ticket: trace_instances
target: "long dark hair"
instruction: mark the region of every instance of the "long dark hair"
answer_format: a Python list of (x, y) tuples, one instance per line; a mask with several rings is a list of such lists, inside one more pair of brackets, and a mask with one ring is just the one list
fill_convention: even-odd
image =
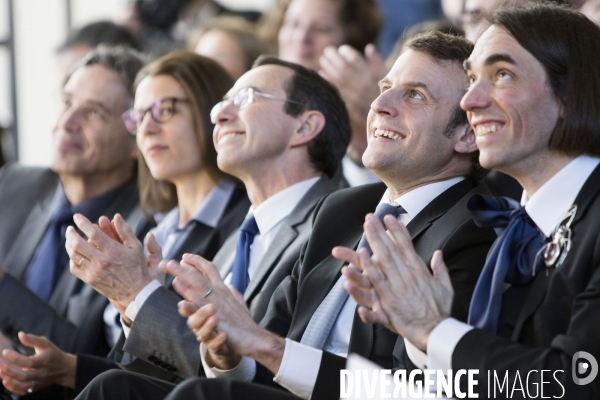
[[(218, 182), (225, 174), (218, 168), (216, 159), (217, 155), (212, 139), (213, 125), (210, 120), (210, 111), (215, 104), (220, 101), (234, 83), (230, 75), (216, 62), (211, 59), (189, 52), (173, 52), (153, 62), (140, 71), (136, 79), (136, 87), (145, 77), (165, 75), (172, 77), (181, 85), (190, 101), (190, 105), (192, 110), (194, 130), (198, 140), (198, 150), (203, 168), (207, 170), (214, 181)], [(139, 163), (139, 175), (140, 197), (142, 208), (148, 213), (164, 212), (169, 210), (177, 204), (177, 199), (175, 187), (172, 183), (165, 181), (157, 181), (152, 177), (148, 167), (140, 152), (138, 157)]]
[(600, 28), (582, 14), (565, 6), (553, 4), (533, 4), (523, 8), (512, 8), (500, 9), (492, 16), (492, 23), (503, 27), (510, 32), (520, 45), (537, 59), (545, 69), (550, 87), (555, 97), (560, 101), (562, 108), (560, 117), (550, 139), (549, 145), (550, 149), (573, 155), (585, 154), (600, 155)]

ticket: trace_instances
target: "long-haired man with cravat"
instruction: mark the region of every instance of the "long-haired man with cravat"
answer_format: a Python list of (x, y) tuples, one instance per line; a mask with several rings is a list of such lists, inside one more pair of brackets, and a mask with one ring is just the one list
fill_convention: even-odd
[[(414, 40), (380, 84), (381, 93), (371, 106), (368, 121), (368, 147), (363, 157), (364, 164), (375, 172), (384, 183), (338, 191), (324, 199), (318, 208), (311, 237), (291, 276), (285, 279), (275, 292), (264, 319), (256, 326), (218, 281), (214, 267), (198, 258), (186, 258), (181, 266), (170, 265), (169, 270), (194, 290), (187, 290), (181, 286), (183, 296), (201, 308), (188, 318), (188, 323), (203, 342), (203, 361), (208, 375), (235, 379), (195, 379), (181, 385), (167, 398), (272, 399), (339, 399), (339, 377), (348, 353), (356, 352), (389, 369), (393, 364), (394, 347), (404, 345), (397, 335), (382, 325), (368, 325), (360, 321), (356, 304), (345, 291), (346, 279), (341, 273), (344, 262), (332, 257), (332, 248), (341, 245), (369, 250), (367, 241), (363, 239), (364, 215), (374, 212), (379, 219), (386, 216), (406, 222), (422, 257), (430, 260), (435, 250), (442, 248), (451, 260), (450, 277), (460, 292), (451, 308), (454, 316), (466, 321), (469, 301), (489, 248), (496, 235), (491, 228), (478, 229), (465, 208), (467, 200), (473, 193), (489, 193), (485, 187), (477, 184), (474, 178), (482, 178), (476, 156), (475, 136), (458, 104), (468, 84), (462, 70), (462, 61), (471, 53), (472, 45), (462, 38), (438, 33), (430, 33)], [(198, 269), (208, 276), (209, 286), (194, 285), (194, 281), (204, 281)], [(273, 387), (273, 380), (289, 392)]]
[[(427, 302), (413, 302), (402, 282), (410, 275), (426, 277), (423, 263), (416, 262), (403, 228), (391, 220), (385, 222), (395, 241), (382, 236), (383, 227), (373, 219), (366, 223), (375, 233), (368, 239), (376, 254), (403, 255), (393, 261), (389, 258), (373, 263), (364, 257), (364, 266), (379, 299), (385, 299), (381, 312), (365, 311), (365, 319), (371, 321), (383, 318), (419, 350), (428, 352), (422, 358), (429, 369), (479, 370), (477, 392), (479, 397), (512, 398), (549, 397), (571, 399), (600, 399), (600, 380), (597, 376), (600, 357), (600, 243), (598, 232), (600, 217), (600, 76), (600, 29), (583, 15), (559, 6), (536, 5), (521, 9), (504, 9), (495, 13), (491, 26), (479, 39), (465, 65), (471, 86), (461, 102), (476, 133), (481, 165), (505, 172), (519, 181), (525, 190), (521, 205), (502, 199), (479, 197), (470, 200), (468, 206), (479, 224), (496, 228), (501, 233), (490, 254), (476, 288), (467, 324), (454, 320), (441, 305), (452, 299), (452, 289), (445, 275), (442, 257), (438, 257), (433, 269), (438, 273), (421, 287), (411, 289), (412, 295)], [(429, 316), (416, 321), (411, 316), (424, 313)], [(506, 379), (508, 388), (499, 388)]]

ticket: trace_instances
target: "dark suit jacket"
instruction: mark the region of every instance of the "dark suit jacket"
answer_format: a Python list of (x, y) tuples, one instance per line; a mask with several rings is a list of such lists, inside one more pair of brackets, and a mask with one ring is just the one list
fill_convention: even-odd
[[(194, 334), (186, 324), (187, 320), (177, 313), (177, 303), (181, 298), (173, 292), (164, 287), (156, 290), (147, 300), (139, 311), (121, 351), (118, 343), (111, 354), (116, 361), (120, 362), (125, 352), (135, 356), (139, 362), (132, 369), (127, 365), (121, 365), (125, 369), (132, 370), (173, 382), (192, 376), (203, 375), (199, 351), (199, 345)], [(261, 261), (253, 278), (245, 293), (245, 299), (256, 320), (263, 316), (272, 293), (280, 282), (290, 273), (304, 243), (308, 240), (312, 225), (312, 212), (320, 199), (335, 189), (329, 178), (323, 177), (307, 192), (285, 221), (276, 238)], [(237, 241), (237, 231), (235, 231), (226, 242), (213, 260), (224, 277), (230, 271), (235, 255), (235, 245)], [(141, 360), (147, 360), (144, 366)]]
[[(49, 208), (59, 181), (58, 176), (48, 169), (30, 168), (12, 164), (4, 167), (0, 172), (0, 220), (2, 224), (0, 230), (0, 262), (10, 276), (0, 289), (0, 329), (8, 336), (15, 338), (18, 330), (46, 336), (64, 351), (72, 350), (72, 343), (78, 328), (86, 318), (90, 318), (90, 306), (100, 294), (71, 274), (67, 264), (47, 305), (19, 281), (32, 257), (37, 246), (45, 231), (46, 225), (50, 217)], [(113, 216), (117, 212), (121, 213), (133, 226), (137, 226), (144, 217), (138, 205), (137, 184), (134, 179), (126, 188), (125, 194), (114, 201), (106, 210), (105, 215)], [(107, 346), (99, 342), (93, 343), (89, 339), (86, 348), (98, 354), (106, 354)]]
[[(316, 215), (312, 235), (291, 276), (285, 279), (274, 294), (265, 318), (261, 322), (262, 326), (282, 336), (299, 342), (313, 314), (339, 278), (343, 262), (331, 256), (331, 249), (338, 245), (356, 248), (363, 232), (362, 226), (366, 214), (374, 211), (385, 190), (385, 184), (373, 184), (339, 191), (325, 198), (319, 206)], [(476, 227), (465, 207), (466, 202), (473, 193), (488, 193), (485, 185), (475, 186), (471, 181), (465, 180), (451, 187), (431, 202), (407, 226), (417, 251), (428, 265), (435, 250), (442, 249), (456, 293), (452, 313), (459, 318), (465, 320), (471, 295), (490, 246), (497, 235), (490, 229), (481, 229)], [(355, 312), (348, 352), (357, 353), (388, 369), (392, 367), (392, 352), (398, 336), (381, 326), (364, 324)], [(339, 370), (344, 368), (345, 359), (328, 353), (324, 351), (312, 399), (339, 399)], [(272, 384), (272, 374), (260, 366), (257, 372), (256, 381)]]
[[(598, 232), (600, 224), (600, 166), (588, 179), (576, 198), (577, 211), (572, 226), (572, 246), (562, 266), (546, 270), (542, 269), (530, 283), (520, 287), (511, 287), (504, 294), (498, 336), (478, 329), (468, 332), (459, 342), (453, 353), (452, 369), (480, 369), (479, 397), (487, 397), (487, 370), (495, 370), (498, 376), (503, 376), (509, 370), (508, 384), (512, 387), (518, 370), (524, 386), (528, 372), (534, 370), (564, 370), (557, 375), (564, 390), (549, 373), (545, 375), (544, 396), (560, 396), (564, 392), (564, 399), (600, 399), (600, 377), (587, 385), (575, 385), (572, 376), (572, 357), (578, 351), (588, 352), (600, 362), (600, 236)], [(497, 398), (507, 398), (506, 393), (497, 393)], [(517, 391), (512, 398), (519, 398), (521, 392)], [(534, 374), (533, 378), (539, 381), (540, 374)], [(533, 387), (529, 393), (535, 394)]]
[[(45, 336), (63, 350), (105, 356), (110, 349), (104, 334), (103, 312), (107, 302), (105, 298), (71, 274), (68, 265), (64, 269), (55, 289), (48, 303), (43, 302), (22, 283), (21, 279), (44, 233), (50, 217), (50, 207), (60, 178), (49, 169), (25, 167), (15, 164), (8, 164), (0, 170), (0, 262), (9, 276), (0, 289), (0, 328), (4, 334), (17, 342), (17, 332), (22, 331)], [(147, 226), (138, 202), (137, 181), (133, 180), (125, 188), (125, 193), (107, 207), (103, 214), (111, 217), (118, 212), (134, 227), (143, 227)], [(62, 388), (50, 387), (26, 398), (61, 398)]]
[[(249, 200), (244, 190), (236, 189), (231, 197), (218, 226), (214, 228), (201, 224), (196, 224), (185, 241), (181, 243), (173, 253), (173, 259), (180, 259), (184, 253), (198, 254), (208, 259), (212, 259), (230, 234), (240, 226), (250, 206)], [(119, 367), (115, 361), (120, 362), (125, 369), (141, 371), (169, 380), (174, 380), (174, 376), (169, 372), (175, 372), (172, 365), (156, 366), (147, 362), (143, 359), (131, 358), (125, 360), (126, 355), (122, 349), (127, 340), (122, 333), (120, 340), (114, 346), (109, 358), (102, 358), (91, 356), (81, 351), (78, 355), (77, 375), (75, 393), (83, 389), (94, 377), (107, 370)], [(171, 285), (173, 277), (169, 277), (165, 282), (164, 287), (158, 290), (168, 293), (169, 298), (176, 295)], [(144, 323), (142, 313), (142, 320), (135, 322), (132, 326), (132, 331), (135, 336), (140, 330), (140, 323)], [(159, 321), (153, 321), (154, 324), (162, 325)]]

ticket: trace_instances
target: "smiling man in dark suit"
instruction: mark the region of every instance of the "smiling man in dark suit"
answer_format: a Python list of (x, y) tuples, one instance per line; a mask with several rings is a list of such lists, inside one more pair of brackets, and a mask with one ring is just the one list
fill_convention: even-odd
[[(258, 59), (254, 68), (239, 79), (224, 100), (213, 107), (211, 117), (216, 125), (213, 137), (218, 156), (218, 165), (224, 171), (238, 178), (244, 183), (252, 206), (241, 229), (234, 232), (214, 258), (214, 263), (219, 266), (221, 277), (242, 295), (255, 320), (262, 320), (273, 291), (290, 272), (311, 232), (313, 212), (318, 201), (336, 188), (331, 178), (337, 170), (350, 138), (349, 122), (346, 109), (337, 91), (314, 71), (272, 58)], [(121, 274), (134, 273), (139, 265), (122, 266), (118, 263), (128, 251), (85, 221), (75, 219), (84, 232), (98, 238), (94, 243), (99, 251), (93, 249), (75, 233), (68, 234), (67, 246), (73, 261), (86, 257), (81, 265), (72, 263), (73, 271), (110, 298), (126, 302), (125, 319), (131, 320), (131, 326), (126, 328), (126, 338), (117, 344), (113, 352), (114, 359), (127, 369), (169, 380), (175, 380), (196, 375), (202, 370), (196, 337), (186, 324), (186, 319), (177, 314), (177, 303), (182, 299), (169, 290), (171, 278), (164, 287), (145, 275), (148, 284), (129, 299), (127, 288), (102, 286)]]
[[(137, 226), (143, 216), (138, 204), (138, 191), (135, 173), (137, 145), (125, 128), (121, 115), (132, 103), (134, 77), (144, 64), (137, 53), (124, 49), (103, 48), (90, 54), (72, 71), (63, 88), (63, 105), (52, 133), (53, 155), (50, 169), (26, 167), (11, 163), (0, 170), (0, 331), (18, 343), (18, 331), (45, 336), (63, 350), (80, 351), (105, 356), (115, 340), (110, 333), (115, 323), (113, 318), (105, 327), (102, 316), (107, 301), (69, 272), (64, 233), (67, 225), (72, 224), (72, 213), (83, 213), (95, 221), (102, 215), (121, 213), (132, 225)], [(79, 328), (96, 322), (99, 329), (81, 333)], [(79, 336), (81, 346), (74, 346)]]
[[(435, 250), (442, 248), (451, 260), (450, 275), (461, 291), (453, 305), (453, 315), (465, 320), (471, 294), (488, 250), (496, 234), (490, 229), (477, 229), (465, 208), (468, 197), (475, 193), (487, 193), (486, 189), (474, 182), (473, 177), (482, 177), (476, 159), (475, 136), (458, 104), (467, 84), (461, 62), (470, 54), (472, 46), (462, 38), (432, 32), (413, 41), (381, 84), (381, 95), (373, 102), (368, 122), (368, 147), (362, 160), (386, 183), (339, 191), (327, 197), (318, 208), (311, 237), (290, 277), (286, 278), (275, 292), (260, 326), (253, 322), (221, 281), (216, 267), (198, 257), (186, 256), (181, 264), (169, 263), (168, 270), (177, 275), (175, 286), (189, 302), (181, 308), (202, 344), (203, 362), (207, 375), (229, 377), (237, 380), (211, 379), (196, 379), (182, 385), (169, 396), (176, 398), (298, 398), (339, 398), (339, 373), (349, 352), (357, 352), (389, 368), (392, 364), (392, 352), (399, 337), (381, 325), (362, 324), (356, 312), (356, 303), (345, 294), (340, 270), (344, 263), (331, 255), (332, 248), (337, 245), (362, 246), (364, 214), (377, 210), (396, 214), (398, 218), (407, 223), (422, 256), (429, 260)], [(85, 390), (87, 398), (108, 398), (116, 393), (109, 388), (119, 385), (119, 375), (113, 375), (112, 380), (96, 381)], [(260, 385), (238, 381), (243, 379), (273, 385), (273, 379), (294, 394)], [(156, 386), (146, 388), (142, 396), (160, 397)]]
[[(363, 316), (372, 321), (381, 317), (418, 349), (428, 354), (418, 364), (441, 370), (477, 369), (479, 384), (476, 391), (480, 398), (495, 392), (495, 398), (531, 398), (539, 396), (574, 399), (599, 399), (600, 379), (596, 377), (600, 358), (600, 330), (598, 310), (600, 306), (600, 242), (598, 232), (600, 217), (600, 73), (599, 69), (600, 29), (581, 14), (558, 6), (536, 5), (521, 9), (500, 10), (494, 15), (491, 26), (479, 39), (465, 66), (471, 85), (461, 104), (476, 132), (481, 164), (512, 175), (524, 188), (522, 205), (478, 197), (468, 204), (474, 216), (483, 224), (504, 229), (493, 247), (476, 288), (467, 324), (452, 319), (443, 305), (452, 300), (452, 290), (438, 290), (449, 285), (442, 260), (438, 258), (436, 278), (426, 280), (423, 286), (409, 290), (401, 284), (412, 275), (426, 277), (422, 263), (417, 262), (402, 228), (392, 220), (385, 222), (395, 241), (382, 236), (383, 228), (377, 221), (368, 221), (374, 235), (369, 240), (379, 261), (373, 264), (365, 257), (366, 272), (382, 304), (383, 314), (366, 311)], [(506, 380), (509, 386), (502, 390), (494, 378)], [(416, 314), (428, 316), (417, 321), (410, 317)], [(423, 302), (410, 301), (414, 297), (427, 300)]]

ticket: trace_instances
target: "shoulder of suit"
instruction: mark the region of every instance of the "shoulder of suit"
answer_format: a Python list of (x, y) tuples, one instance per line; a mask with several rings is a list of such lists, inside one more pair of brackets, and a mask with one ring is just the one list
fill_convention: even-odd
[(335, 206), (339, 203), (346, 203), (353, 200), (369, 202), (370, 203), (375, 202), (376, 207), (387, 188), (384, 183), (379, 183), (367, 184), (338, 190), (330, 194), (325, 200), (323, 206)]
[(0, 168), (0, 186), (5, 188), (10, 187), (10, 190), (19, 190), (22, 188), (31, 191), (32, 189), (51, 188), (56, 187), (59, 181), (58, 175), (49, 168), (24, 166), (16, 163), (11, 163)]

